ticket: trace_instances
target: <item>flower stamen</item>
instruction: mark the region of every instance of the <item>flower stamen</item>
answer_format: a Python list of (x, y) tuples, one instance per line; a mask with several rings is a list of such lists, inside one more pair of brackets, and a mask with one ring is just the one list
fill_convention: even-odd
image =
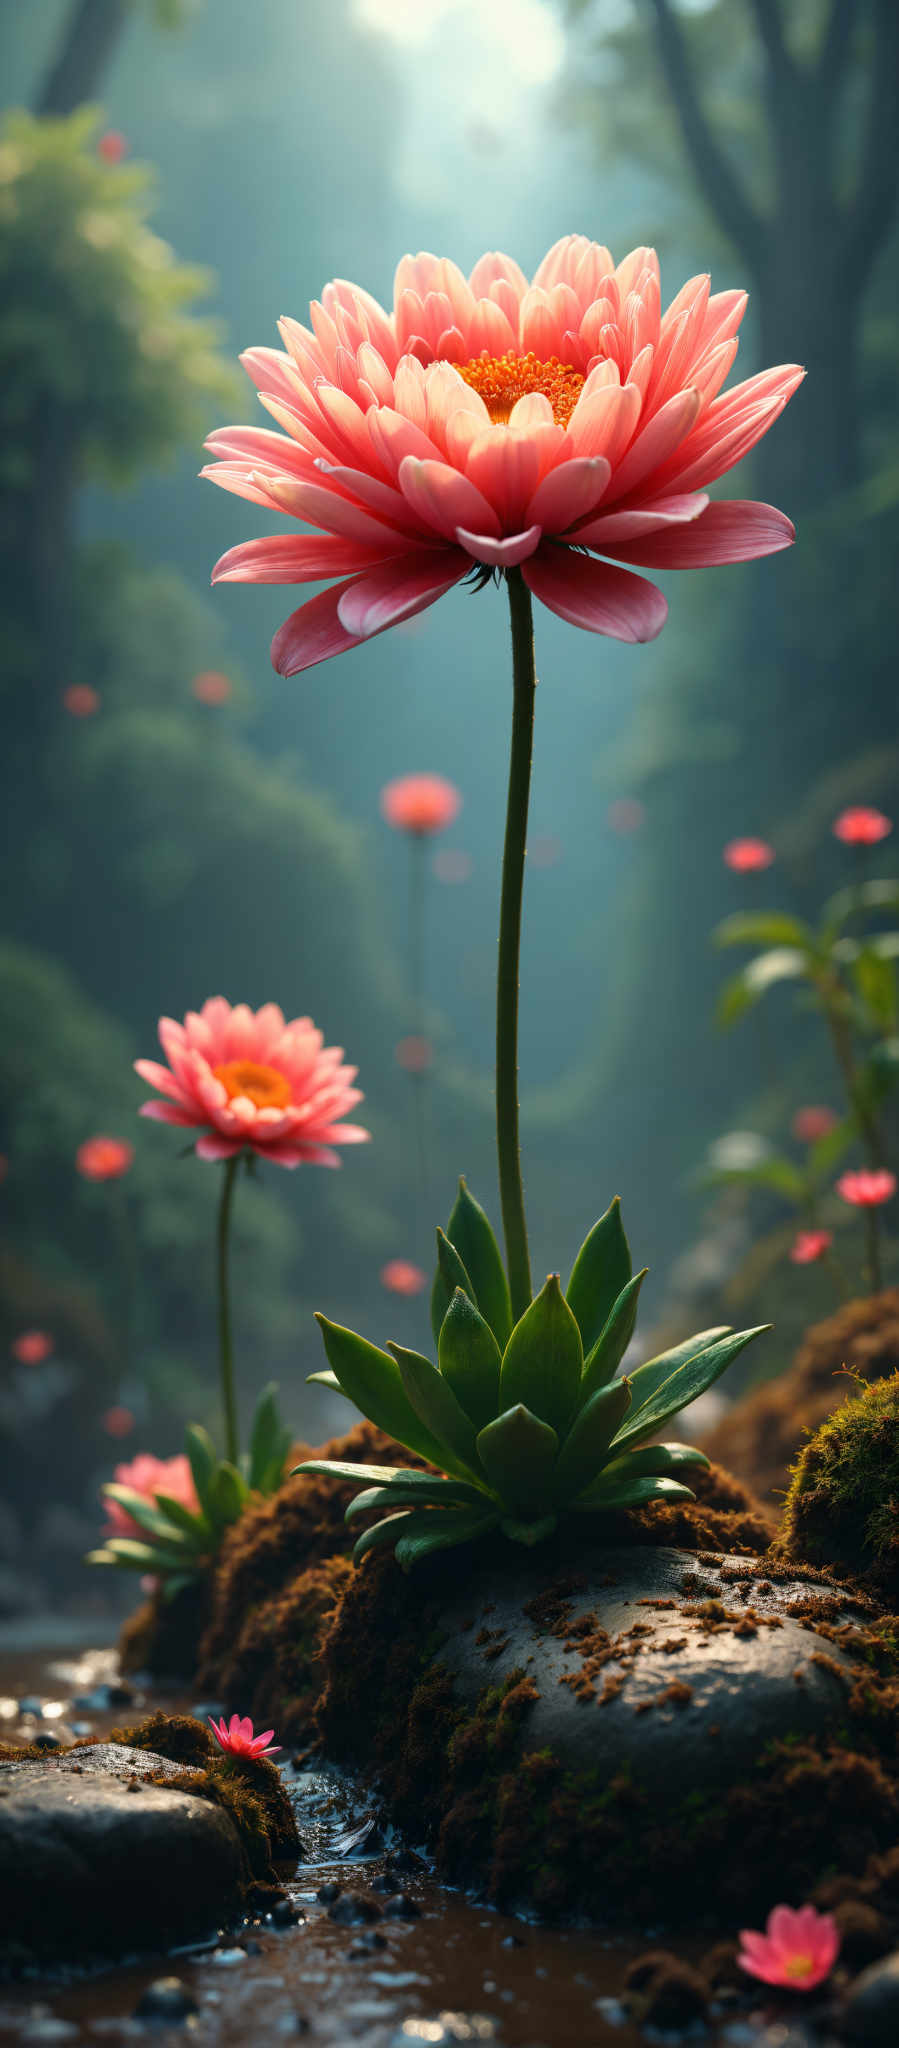
[(542, 362), (532, 351), (521, 356), (511, 351), (500, 357), (483, 355), (466, 363), (454, 365), (460, 376), (482, 397), (494, 424), (506, 424), (517, 400), (527, 395), (540, 394), (549, 398), (555, 422), (563, 427), (567, 425), (585, 382), (584, 374), (554, 357)]
[(291, 1084), (282, 1073), (272, 1067), (247, 1060), (235, 1060), (212, 1068), (214, 1075), (224, 1086), (229, 1100), (239, 1096), (247, 1098), (258, 1108), (284, 1107), (291, 1102)]

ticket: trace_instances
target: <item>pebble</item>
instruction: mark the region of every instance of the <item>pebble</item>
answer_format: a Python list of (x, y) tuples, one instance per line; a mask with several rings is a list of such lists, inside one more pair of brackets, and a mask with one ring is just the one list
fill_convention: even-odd
[(492, 2042), (497, 2039), (494, 2019), (484, 2015), (443, 2011), (434, 2018), (412, 2017), (405, 2021), (391, 2044), (391, 2048), (410, 2048), (410, 2044), (427, 2042), (429, 2048), (453, 2048), (456, 2043)]
[(863, 2043), (865, 2048), (893, 2048), (899, 2037), (899, 1950), (865, 1969), (851, 1987), (840, 2020), (841, 2034), (852, 2043)]
[(421, 1917), (421, 1908), (413, 1898), (406, 1893), (400, 1892), (387, 1899), (383, 1911), (386, 1916), (395, 1919), (414, 1920)]
[(218, 1949), (211, 1954), (210, 1961), (221, 1966), (230, 1967), (244, 1963), (247, 1959), (246, 1950), (238, 1946)]
[(375, 1930), (366, 1933), (352, 1944), (347, 1952), (348, 1958), (354, 1960), (358, 1960), (370, 1955), (377, 1950), (386, 1948), (387, 1944), (384, 1936)]
[(362, 1893), (349, 1891), (342, 1893), (329, 1907), (329, 1917), (338, 1924), (354, 1926), (372, 1923), (381, 1917), (382, 1909), (375, 1900)]
[(19, 2044), (27, 2044), (27, 2048), (37, 2048), (37, 2044), (80, 2040), (80, 2029), (74, 2024), (56, 2016), (48, 2014), (32, 2018), (18, 2037)]
[(18, 1712), (21, 1717), (32, 1717), (39, 1720), (42, 1716), (43, 1708), (41, 1699), (35, 1695), (26, 1695), (18, 1701)]
[(134, 2018), (155, 2024), (166, 2025), (185, 2019), (198, 2011), (197, 2003), (187, 1985), (177, 1975), (155, 1979), (145, 1989), (135, 2009)]
[(319, 1903), (331, 1907), (341, 1897), (342, 1891), (341, 1884), (334, 1882), (327, 1882), (317, 1889), (315, 1895)]
[(268, 1916), (272, 1925), (277, 1928), (283, 1928), (295, 1925), (306, 1918), (296, 1906), (290, 1898), (275, 1901)]

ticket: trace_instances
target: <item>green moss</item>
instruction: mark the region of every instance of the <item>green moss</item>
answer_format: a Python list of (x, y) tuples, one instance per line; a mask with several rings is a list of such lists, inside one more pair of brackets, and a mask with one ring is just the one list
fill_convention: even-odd
[(868, 1386), (859, 1379), (859, 1395), (843, 1404), (808, 1440), (793, 1468), (778, 1548), (798, 1559), (874, 1580), (880, 1591), (899, 1595), (899, 1376), (899, 1372)]
[[(233, 1759), (223, 1754), (205, 1724), (186, 1716), (168, 1716), (159, 1711), (137, 1725), (114, 1730), (105, 1740), (155, 1753), (186, 1767), (183, 1780), (165, 1779), (195, 1795), (210, 1798), (227, 1810), (241, 1839), (249, 1876), (257, 1880), (274, 1879), (274, 1862), (296, 1859), (301, 1850), (293, 1809), (281, 1783), (279, 1770), (267, 1759)], [(186, 1775), (199, 1769), (202, 1779)]]

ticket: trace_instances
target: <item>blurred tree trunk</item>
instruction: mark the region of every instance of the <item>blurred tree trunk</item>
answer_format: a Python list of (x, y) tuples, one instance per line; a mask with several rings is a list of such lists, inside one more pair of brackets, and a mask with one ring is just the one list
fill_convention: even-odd
[(73, 0), (59, 47), (54, 55), (37, 98), (35, 110), (38, 114), (61, 116), (69, 114), (79, 105), (96, 97), (131, 8), (132, 0)]

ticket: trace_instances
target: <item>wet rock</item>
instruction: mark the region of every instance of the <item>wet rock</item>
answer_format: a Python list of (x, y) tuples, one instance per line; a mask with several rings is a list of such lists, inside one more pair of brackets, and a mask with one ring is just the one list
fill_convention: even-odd
[(421, 1908), (411, 1896), (402, 1891), (387, 1899), (383, 1909), (385, 1916), (395, 1919), (412, 1920), (421, 1918)]
[[(0, 1766), (0, 1892), (4, 1897), (4, 1942), (14, 1960), (115, 1955), (190, 1939), (213, 1929), (240, 1904), (243, 1861), (239, 1837), (223, 1809), (185, 1789), (183, 1768), (148, 1752), (109, 1744)], [(183, 1781), (178, 1785), (148, 1783), (151, 1776)]]
[(327, 1882), (318, 1888), (316, 1895), (318, 1902), (329, 1907), (333, 1906), (339, 1899), (342, 1893), (342, 1886), (336, 1882)]
[(352, 1926), (370, 1924), (381, 1917), (382, 1909), (374, 1899), (360, 1892), (343, 1892), (329, 1907), (329, 1918), (338, 1924)]
[(834, 1916), (840, 1935), (840, 1958), (850, 1969), (859, 1970), (887, 1953), (891, 1945), (890, 1930), (885, 1916), (874, 1907), (861, 1899), (846, 1899), (835, 1908)]
[(672, 1953), (656, 1950), (638, 1958), (629, 1968), (625, 1977), (625, 1990), (630, 2008), (641, 2024), (664, 2031), (681, 2030), (704, 2018), (708, 2008), (708, 1989), (700, 1975)]
[(899, 2037), (899, 1950), (884, 1959), (872, 1965), (861, 1974), (850, 1990), (840, 2020), (840, 2036), (853, 2043), (864, 2044), (864, 2048), (892, 2048)]
[(197, 2003), (186, 1984), (175, 1975), (157, 1979), (147, 1986), (135, 2009), (134, 2018), (156, 2025), (171, 2025), (186, 2019), (198, 2011)]
[(391, 2043), (389, 2048), (414, 2048), (414, 2044), (427, 2042), (430, 2048), (455, 2048), (455, 2044), (494, 2042), (497, 2038), (495, 2022), (486, 2015), (471, 2014), (443, 2011), (434, 2018), (410, 2018), (405, 2021)]
[(347, 1952), (348, 1958), (352, 1960), (358, 1960), (386, 1948), (387, 1944), (384, 1936), (375, 1930), (368, 1931), (353, 1943)]
[(305, 1917), (296, 1906), (291, 1899), (285, 1898), (274, 1903), (268, 1916), (272, 1925), (279, 1929), (297, 1925)]
[(32, 2014), (16, 2041), (25, 2048), (42, 2048), (42, 2044), (51, 2044), (67, 2042), (77, 2042), (80, 2038), (80, 2029), (77, 2025), (49, 2012)]

